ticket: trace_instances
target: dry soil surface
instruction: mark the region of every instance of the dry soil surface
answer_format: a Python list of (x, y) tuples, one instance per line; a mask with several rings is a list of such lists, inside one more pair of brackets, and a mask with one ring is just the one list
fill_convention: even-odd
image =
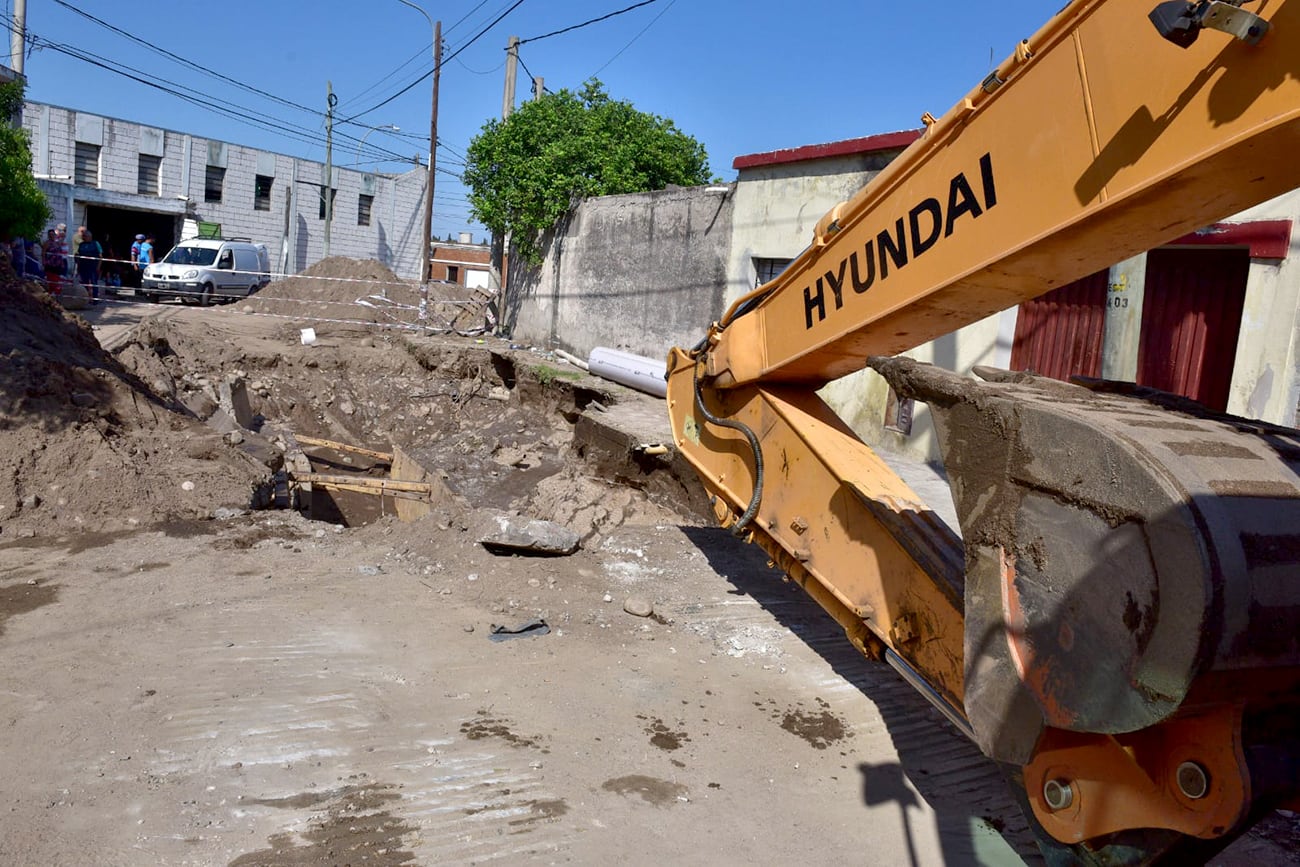
[[(994, 767), (886, 667), (861, 659), (826, 615), (766, 565), (762, 553), (703, 523), (669, 466), (629, 458), (622, 466), (574, 439), (585, 413), (654, 401), (580, 376), (545, 356), (489, 340), (413, 337), (390, 331), (332, 335), (308, 348), (278, 320), (234, 308), (184, 310), (139, 328), (108, 357), (81, 326), (37, 312), (38, 333), (5, 331), (5, 459), (0, 518), (0, 865), (247, 865), (528, 863), (859, 863), (935, 865), (1037, 863), (1025, 826)], [(331, 522), (244, 508), (249, 476), (267, 482), (289, 432), (413, 453), (454, 492), (430, 517), (408, 524), (394, 520), (391, 501), (339, 499)], [(564, 558), (499, 556), (479, 545), (475, 527), (502, 511), (555, 520), (580, 533), (581, 550)], [(255, 429), (233, 444), (215, 400), (231, 376), (248, 382)], [(1248, 836), (1223, 863), (1275, 863), (1292, 843), (1277, 836)], [(494, 642), (493, 626), (519, 627), (540, 618), (550, 631)], [(104, 389), (92, 406), (66, 407), (84, 375)], [(315, 456), (337, 472), (366, 471), (365, 461), (321, 450)], [(62, 328), (76, 347), (54, 361), (39, 351)], [(112, 454), (122, 467), (83, 458), (78, 448)], [(654, 606), (650, 618), (628, 614), (635, 597)], [(90, 491), (74, 508), (59, 491)], [(13, 375), (15, 359), (41, 376)], [(62, 465), (39, 456), (62, 447)]]

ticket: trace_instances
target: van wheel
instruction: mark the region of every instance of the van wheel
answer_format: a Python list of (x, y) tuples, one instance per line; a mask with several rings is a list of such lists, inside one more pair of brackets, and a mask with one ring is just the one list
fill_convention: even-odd
[(206, 283), (202, 286), (198, 304), (203, 307), (208, 307), (213, 305), (213, 287), (211, 283)]

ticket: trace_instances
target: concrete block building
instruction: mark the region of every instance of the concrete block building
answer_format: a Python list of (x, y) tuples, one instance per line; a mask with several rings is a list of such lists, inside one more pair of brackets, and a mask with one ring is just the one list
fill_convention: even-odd
[[(159, 257), (179, 240), (208, 233), (266, 244), (276, 273), (297, 273), (325, 256), (325, 168), (322, 163), (83, 111), (27, 101), (21, 122), (31, 138), (34, 173), (51, 206), (51, 224), (85, 225), (121, 259), (128, 258), (131, 241), (137, 233), (153, 233)], [(399, 174), (371, 173), (334, 167), (329, 186), (333, 207), (330, 223), (330, 255), (379, 260), (402, 277), (418, 278), (426, 169), (416, 167)]]

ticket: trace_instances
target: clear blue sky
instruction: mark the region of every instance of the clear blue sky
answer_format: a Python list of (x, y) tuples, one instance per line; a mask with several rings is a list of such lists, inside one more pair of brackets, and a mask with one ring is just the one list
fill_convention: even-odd
[[(732, 160), (739, 155), (916, 127), (924, 110), (940, 116), (1059, 8), (1062, 2), (822, 2), (809, 7), (793, 0), (656, 0), (607, 20), (521, 46), (518, 98), (529, 96), (529, 73), (544, 77), (547, 89), (575, 88), (595, 74), (613, 97), (670, 119), (705, 145), (714, 174), (733, 180)], [(28, 98), (323, 161), (326, 82), (331, 80), (342, 120), (361, 113), (353, 125), (339, 125), (333, 160), (343, 166), (357, 163), (357, 140), (370, 125), (398, 125), (401, 133), (369, 132), (362, 155), (364, 167), (396, 172), (402, 165), (380, 149), (407, 156), (427, 152), (431, 90), (427, 79), (378, 108), (372, 108), (432, 69), (431, 32), (425, 17), (396, 0), (256, 0), (107, 0), (69, 4), (148, 43), (142, 46), (53, 0), (27, 0), (28, 31), (37, 40), (27, 56)], [(434, 234), (475, 230), (458, 176), (466, 146), (487, 119), (501, 115), (506, 41), (511, 34), (527, 40), (632, 6), (638, 0), (414, 0), (443, 25), (445, 60), (441, 78), (437, 186)], [(250, 124), (110, 71), (105, 66), (225, 107), (233, 115), (258, 117), (263, 123)], [(169, 51), (223, 78), (214, 78), (151, 49)], [(65, 51), (94, 55), (102, 66), (71, 57)], [(7, 23), (13, 0), (3, 0)], [(284, 101), (241, 88), (234, 81)]]

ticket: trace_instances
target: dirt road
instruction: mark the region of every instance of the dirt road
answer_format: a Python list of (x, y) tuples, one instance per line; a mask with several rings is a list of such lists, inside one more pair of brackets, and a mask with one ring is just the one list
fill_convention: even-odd
[[(996, 795), (997, 776), (886, 669), (857, 660), (835, 628), (743, 547), (719, 531), (687, 527), (623, 527), (594, 550), (561, 561), (494, 557), (450, 530), (428, 537), (391, 523), (338, 532), (286, 514), (260, 514), (110, 537), (39, 541), (0, 548), (0, 637), (6, 674), (1, 749), (6, 771), (0, 862), (19, 864), (421, 864), (532, 860), (577, 863), (784, 863), (808, 857), (853, 864), (866, 846), (908, 863), (1014, 863), (994, 829), (1017, 820)], [(497, 643), (488, 639), (491, 623), (516, 624), (541, 614), (551, 634)], [(654, 599), (658, 619), (633, 618), (621, 608), (632, 593)], [(909, 780), (945, 782), (924, 797)]]
[[(161, 404), (96, 390), (78, 416), (43, 417), (23, 441), (101, 450), (95, 463), (13, 462), (21, 499), (0, 529), (0, 865), (189, 865), (462, 864), (516, 861), (589, 864), (850, 863), (937, 865), (1038, 863), (1023, 823), (995, 768), (887, 667), (861, 659), (831, 620), (768, 566), (760, 552), (695, 519), (661, 466), (624, 455), (621, 465), (574, 436), (605, 405), (640, 407), (647, 419), (663, 415), (653, 399), (607, 390), (503, 343), (325, 331), (318, 345), (304, 348), (286, 323), (229, 310), (180, 310), (120, 342), (121, 376), (172, 403), (198, 406), (229, 375), (248, 380), (264, 441), (291, 430), (380, 448), (398, 442), (445, 479), (464, 506), (408, 525), (387, 516), (347, 527), (290, 512), (196, 508), (206, 482), (202, 466), (241, 467), (223, 441), (194, 448), (196, 425), (157, 424)], [(557, 558), (496, 556), (477, 541), (476, 518), (510, 511), (555, 520), (582, 533), (579, 553)], [(1252, 834), (1222, 864), (1281, 863), (1288, 841)], [(164, 507), (141, 497), (152, 490), (172, 491), (198, 519), (153, 521)], [(67, 497), (70, 474), (86, 475), (103, 506), (92, 514)], [(540, 618), (550, 631), (493, 642), (493, 625), (515, 628)], [(33, 361), (31, 377), (53, 402), (63, 381)], [(634, 596), (653, 604), (653, 617), (632, 616), (623, 606)]]

